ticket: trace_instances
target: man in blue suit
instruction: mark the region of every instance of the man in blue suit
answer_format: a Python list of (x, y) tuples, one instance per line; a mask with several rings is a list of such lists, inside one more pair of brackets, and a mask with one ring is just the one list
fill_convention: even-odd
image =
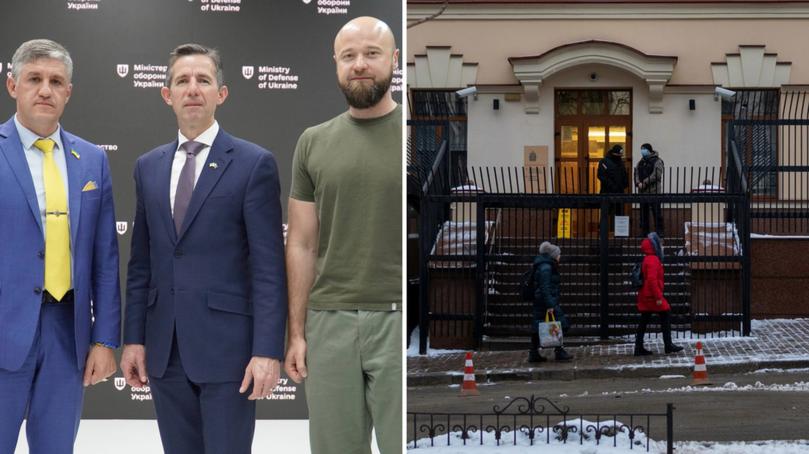
[(54, 41), (39, 39), (22, 43), (13, 56), (11, 77), (7, 79), (7, 91), (16, 101), (16, 114), (0, 127), (0, 280), (0, 454), (14, 453), (22, 419), (27, 416), (26, 432), (31, 454), (55, 454), (72, 453), (80, 418), (84, 386), (98, 383), (115, 372), (114, 348), (118, 346), (120, 335), (120, 299), (117, 240), (110, 174), (106, 155), (100, 148), (61, 129), (59, 121), (71, 94), (72, 59), (66, 49)]
[(265, 149), (225, 133), (214, 119), (215, 109), (228, 98), (218, 52), (195, 43), (178, 46), (171, 54), (163, 98), (176, 114), (179, 128), (178, 139), (148, 152), (137, 160), (135, 174), (137, 201), (127, 282), (127, 299), (122, 370), (131, 387), (150, 383), (163, 445), (167, 454), (235, 454), (250, 453), (255, 422), (255, 399), (268, 396), (277, 384), (283, 352), (287, 308), (279, 181), (275, 158)]

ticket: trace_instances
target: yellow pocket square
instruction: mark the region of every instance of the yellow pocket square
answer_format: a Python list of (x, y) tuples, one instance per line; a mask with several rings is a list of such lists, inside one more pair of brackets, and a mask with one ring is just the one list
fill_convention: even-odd
[(98, 188), (95, 182), (91, 180), (87, 182), (84, 186), (81, 192), (85, 192), (94, 190), (98, 189)]

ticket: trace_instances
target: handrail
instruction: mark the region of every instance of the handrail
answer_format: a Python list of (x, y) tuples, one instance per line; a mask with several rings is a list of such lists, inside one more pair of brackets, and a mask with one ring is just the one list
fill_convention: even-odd
[(430, 185), (431, 186), (434, 176), (437, 172), (440, 165), (448, 148), (448, 142), (445, 138), (441, 144), (438, 152), (434, 161), (422, 187), (422, 194), (427, 196)]

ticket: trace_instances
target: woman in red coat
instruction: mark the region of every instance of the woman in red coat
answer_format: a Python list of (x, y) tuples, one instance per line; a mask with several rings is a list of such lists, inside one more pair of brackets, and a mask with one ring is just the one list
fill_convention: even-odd
[(671, 327), (669, 315), (671, 309), (663, 294), (664, 284), (664, 269), (661, 261), (657, 254), (655, 246), (651, 239), (646, 238), (641, 241), (641, 249), (645, 256), (643, 260), (641, 270), (643, 278), (643, 285), (637, 296), (637, 307), (642, 316), (636, 335), (634, 356), (652, 355), (652, 352), (645, 349), (643, 344), (645, 332), (652, 313), (658, 313), (661, 320), (665, 349), (665, 353), (680, 352), (683, 348), (672, 343), (671, 336)]

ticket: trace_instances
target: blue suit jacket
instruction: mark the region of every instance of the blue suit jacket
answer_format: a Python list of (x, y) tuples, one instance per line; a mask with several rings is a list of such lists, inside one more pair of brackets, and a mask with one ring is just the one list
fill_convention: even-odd
[[(67, 165), (69, 208), (75, 308), (74, 321), (76, 364), (82, 370), (90, 343), (99, 342), (118, 345), (120, 339), (120, 299), (118, 250), (110, 173), (106, 154), (96, 146), (62, 130), (61, 135)], [(22, 365), (31, 347), (38, 324), (44, 278), (44, 239), (39, 208), (32, 178), (15, 124), (12, 118), (0, 126), (0, 245), (0, 354), (0, 369), (15, 370)], [(83, 192), (86, 183), (95, 182), (97, 189)]]
[(280, 188), (276, 163), (271, 153), (256, 145), (231, 136), (220, 129), (195, 187), (181, 231), (176, 234), (170, 206), (170, 174), (177, 141), (159, 147), (138, 158), (134, 173), (137, 201), (127, 282), (127, 299), (124, 340), (126, 344), (145, 344), (148, 373), (160, 378), (165, 371), (175, 331), (182, 362), (187, 375), (195, 382), (241, 381), (250, 356), (266, 356), (280, 359), (283, 355), (287, 305), (284, 249), (281, 223)]

